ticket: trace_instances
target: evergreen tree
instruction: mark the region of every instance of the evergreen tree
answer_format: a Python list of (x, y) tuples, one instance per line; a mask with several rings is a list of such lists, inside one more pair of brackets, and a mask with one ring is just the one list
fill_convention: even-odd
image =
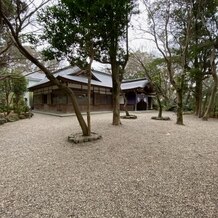
[(88, 57), (92, 56), (96, 60), (102, 63), (106, 63), (111, 64), (113, 87), (113, 125), (120, 125), (120, 111), (119, 107), (120, 85), (128, 58), (128, 25), (134, 4), (132, 0), (114, 0), (110, 1), (102, 0), (94, 0), (90, 1), (84, 0), (75, 0), (71, 1), (63, 0), (56, 5), (48, 8), (40, 14), (40, 20), (43, 24), (45, 29), (43, 38), (47, 40), (50, 46), (44, 53), (48, 58), (60, 58), (67, 57), (71, 63), (84, 66)]

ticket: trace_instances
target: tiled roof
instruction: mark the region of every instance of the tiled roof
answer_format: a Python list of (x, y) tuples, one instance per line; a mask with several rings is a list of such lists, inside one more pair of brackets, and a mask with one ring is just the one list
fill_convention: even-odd
[(149, 82), (149, 81), (145, 79), (142, 79), (138, 80), (126, 81), (122, 82), (121, 86), (121, 90), (126, 90), (138, 88), (144, 88)]
[(26, 76), (27, 79), (30, 80), (36, 81), (40, 81), (45, 78), (45, 74), (44, 73), (36, 72), (34, 73), (29, 74), (25, 75), (25, 73), (24, 76)]
[(76, 67), (69, 66), (67, 67), (66, 67), (62, 69), (58, 70), (53, 73), (54, 76), (62, 76), (72, 74), (74, 74), (81, 70), (79, 67), (75, 66)]
[[(73, 81), (87, 84), (88, 83), (88, 79), (85, 77), (76, 75), (81, 69), (77, 67), (68, 67), (61, 70), (59, 70), (53, 73), (54, 76), (57, 77), (67, 79)], [(91, 80), (91, 84), (94, 85), (99, 86), (112, 88), (112, 79), (111, 74), (94, 70), (92, 70), (93, 78), (96, 78), (96, 80), (94, 79)], [(141, 80), (135, 80), (123, 81), (121, 85), (121, 90), (126, 90), (138, 88), (143, 88), (149, 83), (148, 80), (144, 79), (139, 79)], [(44, 78), (38, 83), (30, 87), (30, 88), (47, 83), (50, 81), (46, 78)]]
[[(87, 84), (88, 82), (88, 78), (84, 77), (75, 76), (67, 75), (63, 75), (65, 76), (60, 76), (60, 77), (71, 80), (72, 81), (80, 82), (83, 83)], [(102, 82), (95, 80), (92, 79), (91, 82), (92, 85), (103, 86), (103, 87), (107, 87), (111, 88), (112, 86)]]
[(112, 79), (111, 74), (98, 71), (94, 70), (93, 69), (92, 73), (98, 80), (102, 82), (103, 86), (110, 87), (112, 87)]
[[(78, 67), (73, 67), (69, 66), (71, 67), (67, 67), (63, 69), (55, 71), (53, 74), (55, 77), (60, 76), (62, 76), (76, 73), (76, 72), (80, 71), (80, 68)], [(44, 84), (50, 81), (48, 79), (43, 73), (44, 77), (44, 79), (42, 79), (39, 83), (32, 85), (34, 86), (28, 87), (30, 88), (40, 85)]]

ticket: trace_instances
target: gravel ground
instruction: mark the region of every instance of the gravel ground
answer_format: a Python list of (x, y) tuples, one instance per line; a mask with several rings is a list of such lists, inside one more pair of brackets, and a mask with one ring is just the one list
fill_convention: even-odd
[(37, 114), (31, 119), (22, 120), (14, 123), (8, 123), (0, 127), (0, 218), (49, 217), (83, 217), (87, 218), (96, 217), (108, 218), (149, 217), (182, 217), (186, 218), (193, 217), (218, 217), (218, 120), (211, 119), (207, 122), (188, 114), (184, 118), (185, 126), (179, 126), (175, 124), (176, 116), (172, 113), (164, 114), (171, 117), (172, 121), (157, 121), (149, 119), (157, 113), (149, 112), (137, 113), (138, 119), (134, 120), (122, 120), (122, 127), (111, 126), (112, 113), (92, 115), (92, 121), (93, 131), (102, 135), (104, 139), (94, 142), (76, 145), (67, 142), (67, 136), (81, 131), (75, 117), (57, 117)]

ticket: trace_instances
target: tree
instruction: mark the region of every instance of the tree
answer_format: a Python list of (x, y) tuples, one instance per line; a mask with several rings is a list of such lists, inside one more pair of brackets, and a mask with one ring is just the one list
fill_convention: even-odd
[[(217, 17), (216, 19), (217, 10), (217, 6), (218, 2), (215, 0), (210, 1), (196, 0), (191, 1), (192, 7), (193, 18), (192, 33), (192, 37), (190, 43), (190, 58), (191, 66), (190, 64), (191, 70), (191, 79), (193, 79), (195, 83), (194, 93), (195, 99), (195, 112), (197, 116), (202, 117), (203, 113), (202, 109), (203, 109), (202, 101), (204, 96), (203, 95), (204, 90), (203, 81), (211, 75), (211, 66), (210, 59), (212, 46), (211, 48), (211, 39), (213, 38), (214, 43), (216, 44), (217, 29), (216, 27)], [(211, 38), (212, 34), (214, 37)]]
[[(131, 72), (130, 76), (132, 77), (134, 75), (135, 78), (142, 78), (144, 77), (148, 79), (152, 86), (155, 92), (159, 110), (158, 117), (160, 119), (162, 119), (163, 102), (165, 102), (165, 108), (167, 102), (169, 105), (169, 102), (173, 95), (170, 85), (167, 79), (165, 63), (163, 59), (154, 57), (154, 56), (138, 51), (137, 52), (131, 53), (130, 56), (130, 60), (127, 65), (127, 72)], [(131, 69), (138, 69), (135, 72)], [(130, 70), (129, 67), (130, 63), (131, 65)], [(133, 72), (134, 74), (131, 73)]]
[[(68, 87), (63, 84), (56, 78), (54, 76), (51, 71), (47, 68), (39, 61), (33, 56), (31, 54), (24, 46), (21, 41), (22, 37), (22, 31), (24, 27), (28, 26), (32, 16), (39, 10), (39, 8), (43, 7), (48, 1), (43, 1), (39, 6), (30, 8), (28, 12), (27, 11), (23, 17), (22, 15), (22, 11), (20, 7), (20, 1), (17, 1), (14, 3), (16, 7), (15, 15), (13, 19), (10, 19), (7, 15), (7, 13), (3, 10), (2, 5), (2, 0), (0, 0), (0, 17), (10, 34), (10, 36), (14, 44), (24, 56), (37, 66), (38, 68), (44, 72), (46, 76), (52, 83), (56, 85), (67, 94), (70, 98), (72, 102), (76, 116), (81, 127), (83, 135), (88, 135), (88, 128), (83, 118), (78, 105), (76, 97), (73, 91)], [(31, 5), (31, 0), (30, 3)]]
[(177, 123), (182, 124), (182, 118), (183, 98), (186, 91), (188, 90), (186, 101), (188, 100), (191, 94), (190, 90), (186, 88), (191, 85), (195, 86), (194, 90), (196, 115), (200, 117), (202, 116), (203, 83), (204, 79), (211, 75), (214, 81), (214, 85), (212, 89), (211, 95), (204, 119), (207, 119), (208, 116), (213, 107), (217, 88), (216, 60), (217, 54), (217, 6), (218, 2), (215, 0), (211, 1), (195, 0), (190, 1), (178, 0), (167, 0), (159, 2), (157, 1), (149, 4), (148, 1), (144, 0), (149, 15), (150, 25), (150, 32), (153, 36), (158, 49), (163, 56), (167, 64), (170, 80), (177, 93)]
[(206, 110), (203, 116), (203, 120), (208, 120), (208, 118), (213, 109), (213, 108), (215, 105), (215, 100), (217, 91), (218, 83), (218, 78), (216, 70), (216, 58), (215, 51), (216, 53), (215, 49), (216, 51), (214, 44), (213, 47), (211, 51), (210, 61), (212, 77), (213, 77), (214, 83), (211, 94), (210, 100)]
[[(94, 59), (95, 51), (97, 47), (98, 43), (98, 38), (95, 33), (96, 32), (94, 29), (97, 22), (96, 17), (96, 4), (90, 0), (89, 2), (76, 0), (72, 1), (64, 1), (64, 0), (56, 5), (48, 7), (40, 13), (39, 18), (39, 22), (43, 24), (44, 30), (43, 34), (40, 38), (49, 43), (49, 47), (42, 51), (47, 59), (59, 58), (67, 59), (72, 65), (76, 65), (83, 69), (87, 70), (88, 78), (88, 93), (87, 114), (88, 134), (89, 136), (91, 132), (90, 109), (91, 87), (91, 73), (92, 63)], [(59, 39), (62, 39), (63, 43), (61, 44), (59, 43)], [(47, 19), (48, 17), (53, 19)]]
[(25, 78), (21, 73), (18, 72), (14, 74), (12, 78), (12, 91), (14, 95), (14, 110), (19, 116), (20, 114), (20, 113), (23, 109), (22, 107), (24, 106), (23, 97), (24, 94), (27, 90), (27, 82)]
[[(8, 51), (12, 44), (13, 44), (7, 32), (7, 30), (4, 25), (2, 19), (0, 19), (0, 68), (5, 67), (7, 63), (7, 59), (6, 59), (4, 54)], [(2, 0), (1, 5), (0, 5), (3, 11), (5, 11), (6, 14), (7, 12), (7, 17), (11, 17), (12, 19), (14, 8), (13, 4), (8, 0)]]
[[(112, 92), (113, 96), (113, 125), (120, 125), (120, 105), (119, 101), (120, 93), (120, 86), (129, 56), (128, 49), (128, 26), (130, 19), (131, 14), (137, 12), (133, 10), (135, 5), (134, 6), (134, 1), (130, 0), (114, 0), (110, 1), (105, 1), (101, 8), (101, 14), (104, 14), (103, 19), (100, 20), (100, 25), (102, 25), (101, 36), (103, 40), (101, 56), (103, 57), (98, 61), (111, 64), (112, 80), (113, 88)], [(125, 47), (121, 45), (124, 43)]]
[[(55, 58), (67, 57), (71, 63), (84, 66), (88, 56), (98, 61), (111, 64), (113, 88), (113, 125), (120, 125), (120, 112), (119, 108), (120, 84), (128, 58), (128, 25), (133, 8), (133, 0), (114, 0), (109, 2), (104, 0), (98, 1), (94, 0), (90, 1), (85, 0), (81, 1), (76, 0), (70, 1), (66, 0), (62, 0), (55, 6), (50, 7), (40, 15), (40, 19), (44, 24), (45, 30), (44, 39), (46, 39), (51, 46), (45, 52), (46, 57)], [(58, 42), (62, 40), (61, 44)]]
[(7, 115), (13, 110), (19, 114), (22, 110), (23, 102), (23, 96), (27, 89), (27, 82), (25, 78), (20, 72), (18, 72), (14, 71), (10, 72), (5, 69), (0, 70), (0, 75), (1, 75), (5, 77), (5, 79), (0, 81), (0, 90), (1, 94), (0, 98), (1, 106), (1, 110), (7, 114)]
[(147, 9), (149, 20), (149, 31), (153, 38), (157, 48), (163, 57), (166, 63), (168, 71), (169, 79), (176, 92), (177, 98), (177, 124), (183, 125), (183, 96), (185, 83), (185, 79), (187, 75), (188, 70), (188, 55), (189, 43), (191, 38), (192, 16), (191, 4), (189, 2), (180, 0), (174, 0), (156, 1), (152, 3), (149, 3), (145, 0), (143, 1)]
[(202, 14), (200, 18), (201, 24), (202, 22), (202, 27), (205, 31), (205, 36), (206, 40), (205, 41), (206, 49), (208, 50), (209, 56), (209, 70), (211, 74), (214, 81), (214, 85), (213, 85), (210, 98), (209, 103), (205, 112), (203, 116), (203, 120), (207, 120), (214, 107), (218, 84), (218, 77), (216, 68), (218, 61), (217, 63), (218, 45), (218, 30), (217, 32), (218, 24), (218, 18), (217, 11), (218, 3), (217, 1), (205, 2), (201, 2), (200, 0), (200, 12), (202, 12)]
[(11, 76), (5, 69), (1, 69), (0, 71), (0, 75), (3, 79), (4, 76), (4, 80), (1, 80), (0, 83), (0, 96), (1, 108), (1, 112), (6, 112), (7, 116), (9, 114), (12, 109), (12, 100), (13, 98), (11, 97), (12, 91), (12, 84), (10, 76)]

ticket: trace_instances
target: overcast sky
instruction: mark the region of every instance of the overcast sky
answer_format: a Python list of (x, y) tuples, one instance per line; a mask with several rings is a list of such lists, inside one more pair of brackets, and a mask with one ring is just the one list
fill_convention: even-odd
[(143, 51), (147, 51), (149, 53), (154, 53), (156, 49), (154, 43), (150, 40), (148, 40), (152, 37), (148, 34), (142, 31), (139, 30), (142, 29), (146, 30), (147, 28), (147, 22), (146, 11), (145, 7), (141, 1), (139, 0), (139, 9), (140, 13), (136, 15), (132, 16), (131, 22), (131, 26), (129, 30), (129, 37), (130, 49), (134, 51), (139, 50)]

